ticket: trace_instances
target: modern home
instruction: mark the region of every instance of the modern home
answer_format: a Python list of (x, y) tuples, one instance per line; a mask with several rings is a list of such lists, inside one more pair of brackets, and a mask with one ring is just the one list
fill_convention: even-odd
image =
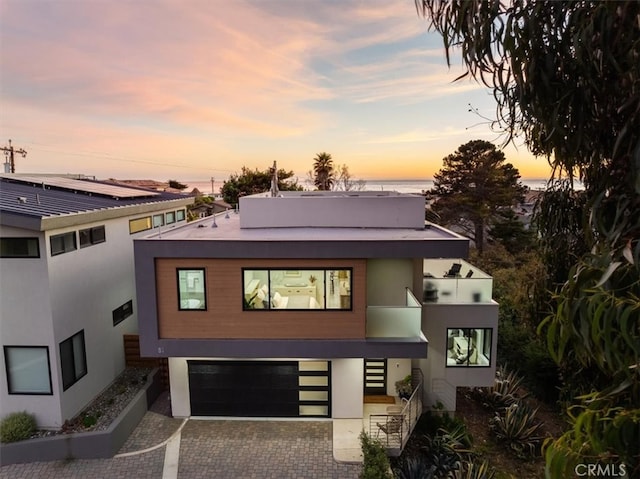
[(494, 380), (497, 333), (497, 305), (492, 299), (492, 278), (465, 261), (470, 240), (425, 220), (425, 200), (421, 195), (366, 191), (357, 192), (276, 192), (241, 197), (238, 210), (199, 220), (174, 230), (134, 239), (141, 351), (144, 356), (166, 357), (169, 361), (171, 400), (174, 416), (366, 418), (365, 403), (391, 397), (395, 414), (405, 404), (398, 399), (394, 383), (412, 374), (414, 394), (427, 408), (440, 403), (446, 410), (455, 410), (457, 386), (489, 386)]
[(167, 231), (186, 223), (186, 206), (194, 200), (179, 195), (68, 177), (6, 174), (0, 176), (0, 340), (2, 344), (0, 384), (0, 418), (16, 410), (34, 413), (40, 428), (58, 428), (75, 416), (116, 378), (125, 368), (123, 335), (137, 332), (137, 309), (134, 276), (133, 239), (151, 232)]

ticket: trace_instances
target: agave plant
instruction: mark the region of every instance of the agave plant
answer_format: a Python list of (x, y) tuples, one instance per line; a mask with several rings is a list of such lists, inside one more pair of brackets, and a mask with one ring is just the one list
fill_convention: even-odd
[(496, 473), (494, 469), (490, 467), (487, 461), (480, 462), (470, 462), (464, 463), (462, 469), (455, 471), (454, 478), (457, 479), (495, 479)]
[(425, 455), (416, 455), (404, 458), (400, 461), (398, 466), (393, 469), (393, 472), (396, 479), (436, 479), (435, 472), (436, 468)]
[(505, 409), (502, 414), (497, 412), (494, 418), (490, 420), (490, 429), (499, 441), (507, 443), (518, 457), (536, 456), (541, 442), (543, 438), (536, 434), (543, 424), (536, 420), (537, 409), (533, 410), (521, 403), (514, 403)]
[(473, 392), (473, 396), (482, 403), (484, 407), (494, 410), (503, 410), (514, 404), (527, 396), (521, 392), (523, 378), (513, 371), (509, 371), (505, 365), (497, 370), (493, 386), (487, 387), (474, 388)]

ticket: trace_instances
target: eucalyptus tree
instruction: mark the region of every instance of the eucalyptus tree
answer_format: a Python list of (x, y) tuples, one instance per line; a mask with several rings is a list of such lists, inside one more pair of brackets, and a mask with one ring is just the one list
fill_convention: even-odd
[(325, 191), (331, 190), (335, 180), (335, 172), (332, 157), (329, 153), (321, 152), (316, 155), (313, 166), (314, 184), (318, 189), (318, 190)]
[[(573, 477), (576, 464), (601, 462), (614, 466), (625, 464), (629, 477), (640, 477), (640, 47), (640, 1), (613, 2), (498, 0), (473, 1), (459, 0), (416, 0), (417, 11), (428, 19), (429, 27), (442, 36), (448, 63), (452, 52), (460, 52), (466, 71), (461, 77), (471, 77), (491, 89), (497, 107), (492, 127), (504, 133), (506, 143), (520, 136), (533, 154), (547, 158), (552, 168), (549, 193), (542, 198), (537, 221), (546, 237), (547, 247), (554, 247), (549, 237), (554, 235), (574, 261), (554, 296), (554, 310), (543, 323), (552, 356), (561, 364), (570, 362), (586, 371), (596, 369), (600, 378), (586, 395), (575, 397), (569, 408), (571, 427), (564, 435), (546, 446), (547, 474), (552, 477)], [(576, 194), (573, 181), (576, 177), (584, 183), (584, 193)]]

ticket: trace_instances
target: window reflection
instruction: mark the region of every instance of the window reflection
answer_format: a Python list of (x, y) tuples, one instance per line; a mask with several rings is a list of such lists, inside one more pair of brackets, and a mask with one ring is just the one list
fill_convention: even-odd
[(491, 360), (492, 329), (488, 328), (447, 328), (447, 366), (467, 367), (484, 366), (490, 366)]
[(265, 309), (291, 309), (296, 310), (319, 309), (333, 309), (348, 310), (352, 308), (351, 297), (351, 269), (264, 269), (258, 270), (244, 269), (243, 274), (243, 306), (244, 310)]

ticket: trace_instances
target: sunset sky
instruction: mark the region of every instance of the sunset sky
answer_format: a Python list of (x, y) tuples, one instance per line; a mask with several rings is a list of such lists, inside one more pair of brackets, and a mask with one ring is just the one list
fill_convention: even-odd
[[(29, 152), (26, 158), (16, 158), (16, 173), (82, 173), (100, 178), (223, 179), (245, 167), (265, 169), (276, 159), (279, 166), (304, 177), (318, 152), (331, 153), (335, 163), (348, 165), (355, 177), (369, 179), (427, 179), (442, 166), (442, 158), (469, 140), (481, 138), (500, 144), (500, 138), (477, 116), (469, 112), (469, 103), (485, 116), (494, 116), (494, 104), (489, 91), (470, 82), (451, 83), (462, 72), (459, 60), (448, 70), (440, 37), (427, 33), (426, 21), (418, 17), (413, 1), (217, 0), (160, 1), (156, 0), (0, 0), (0, 146), (7, 146), (7, 140)], [(546, 159), (533, 159), (524, 146), (505, 148), (507, 157), (527, 179), (548, 176)]]

